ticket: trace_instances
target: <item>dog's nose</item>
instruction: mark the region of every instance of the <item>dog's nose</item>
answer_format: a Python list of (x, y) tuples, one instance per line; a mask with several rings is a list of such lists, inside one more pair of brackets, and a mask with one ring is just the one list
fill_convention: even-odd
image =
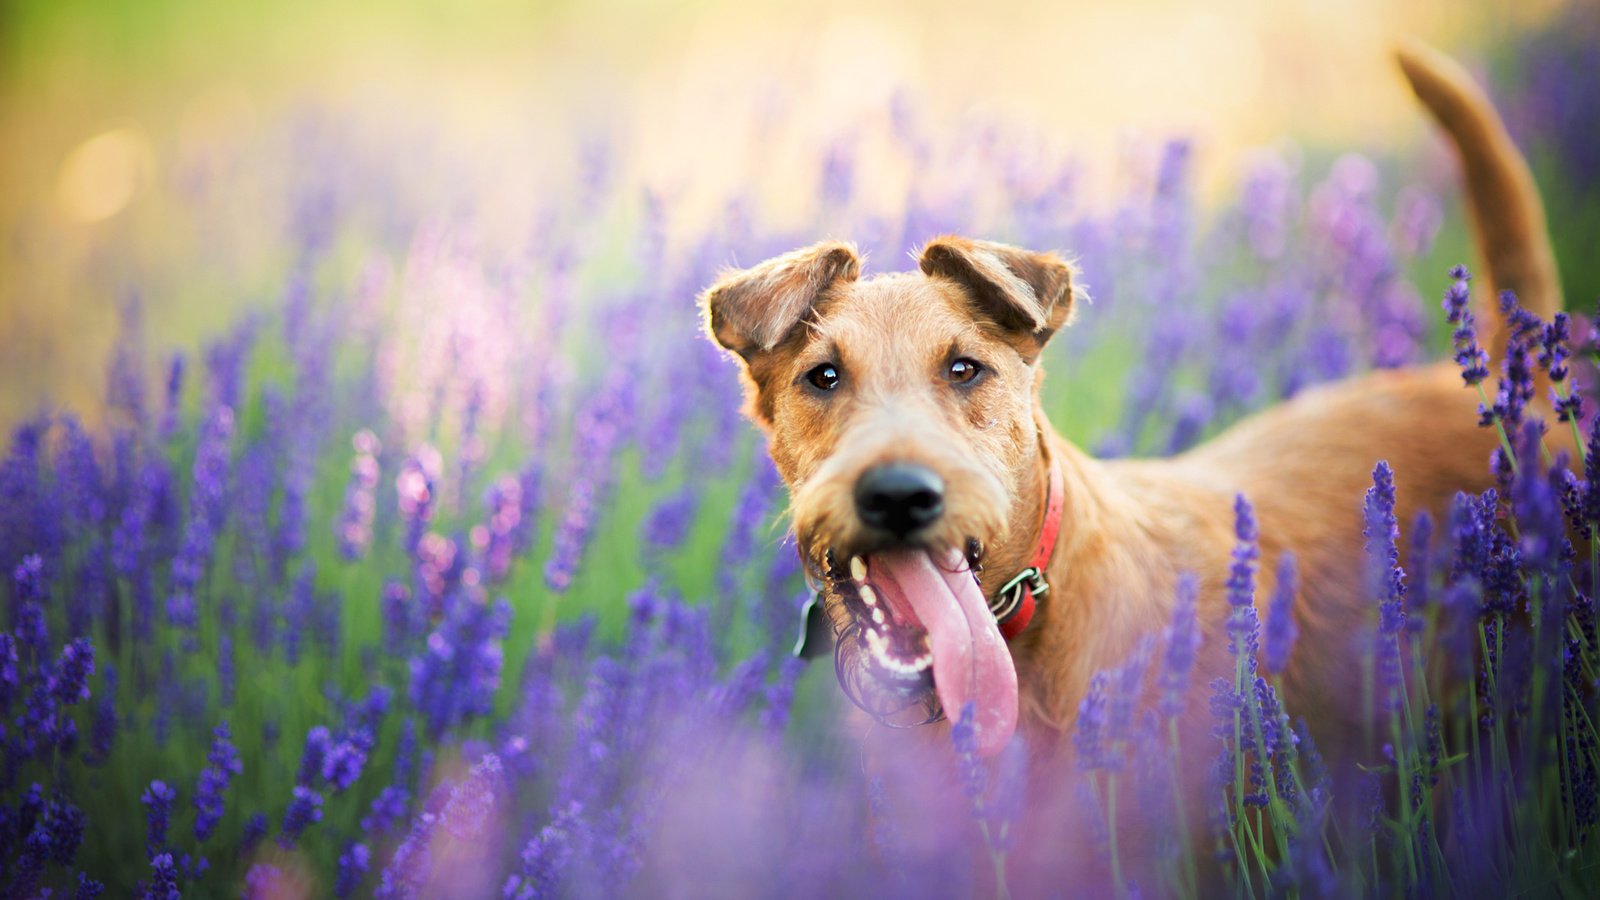
[(939, 475), (925, 466), (909, 463), (898, 462), (875, 466), (863, 474), (856, 485), (854, 497), (859, 517), (868, 526), (885, 530), (898, 538), (904, 538), (935, 521), (942, 514), (944, 484)]

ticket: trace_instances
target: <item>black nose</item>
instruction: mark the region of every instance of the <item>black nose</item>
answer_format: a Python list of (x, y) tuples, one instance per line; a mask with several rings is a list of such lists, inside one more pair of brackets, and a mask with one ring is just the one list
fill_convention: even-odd
[(859, 517), (866, 525), (887, 531), (897, 538), (904, 538), (935, 521), (943, 511), (943, 481), (935, 472), (923, 466), (909, 463), (890, 463), (873, 467), (862, 475), (855, 488), (854, 497)]

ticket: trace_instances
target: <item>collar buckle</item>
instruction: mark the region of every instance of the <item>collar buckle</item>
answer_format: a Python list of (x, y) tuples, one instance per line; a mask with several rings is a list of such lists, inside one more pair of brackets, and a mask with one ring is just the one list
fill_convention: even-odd
[(1000, 587), (988, 604), (990, 610), (999, 622), (1005, 622), (1018, 612), (1024, 605), (1026, 594), (1038, 598), (1049, 592), (1049, 586), (1042, 571), (1038, 568), (1030, 566), (1022, 570)]

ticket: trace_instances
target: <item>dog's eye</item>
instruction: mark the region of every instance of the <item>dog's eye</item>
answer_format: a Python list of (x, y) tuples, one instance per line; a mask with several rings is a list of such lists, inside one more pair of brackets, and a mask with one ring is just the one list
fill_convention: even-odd
[(834, 364), (825, 363), (817, 366), (809, 371), (806, 376), (807, 381), (814, 387), (822, 391), (831, 391), (838, 385), (841, 379)]
[(984, 368), (976, 361), (966, 358), (956, 360), (950, 364), (945, 376), (948, 381), (955, 384), (966, 384), (971, 382), (980, 375)]

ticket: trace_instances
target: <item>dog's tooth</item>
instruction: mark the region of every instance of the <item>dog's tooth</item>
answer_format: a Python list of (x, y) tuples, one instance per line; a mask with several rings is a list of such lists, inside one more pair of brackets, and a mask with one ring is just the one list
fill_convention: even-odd
[(875, 624), (882, 626), (884, 623), (884, 616), (881, 608), (874, 606), (872, 610), (872, 616)]
[(867, 569), (865, 561), (861, 556), (857, 555), (852, 557), (850, 561), (850, 572), (853, 579), (858, 582), (864, 582), (867, 575)]
[(869, 585), (863, 584), (858, 589), (860, 597), (865, 604), (870, 607), (875, 607), (877, 603), (877, 598), (874, 590)]

